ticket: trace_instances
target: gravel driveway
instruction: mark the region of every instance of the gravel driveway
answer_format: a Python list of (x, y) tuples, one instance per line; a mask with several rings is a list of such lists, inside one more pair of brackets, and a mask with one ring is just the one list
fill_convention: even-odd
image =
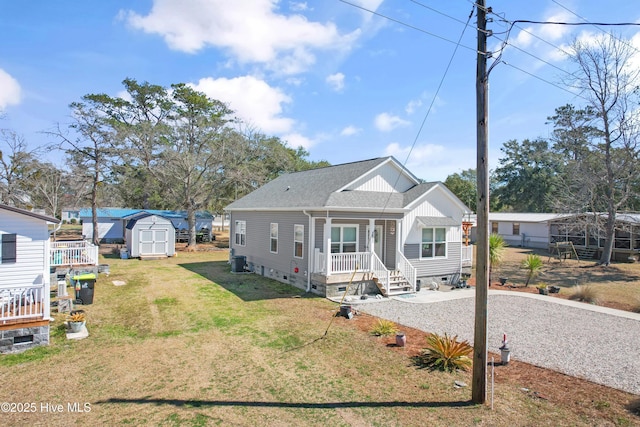
[[(503, 334), (507, 334), (512, 358), (625, 391), (640, 395), (640, 315), (596, 307), (585, 304), (527, 294), (489, 292), (488, 300), (488, 350), (498, 354)], [(432, 302), (412, 302), (421, 300), (419, 294), (417, 298), (398, 298), (372, 302), (352, 303), (354, 307), (366, 313), (424, 331), (453, 335), (473, 343), (475, 297)]]

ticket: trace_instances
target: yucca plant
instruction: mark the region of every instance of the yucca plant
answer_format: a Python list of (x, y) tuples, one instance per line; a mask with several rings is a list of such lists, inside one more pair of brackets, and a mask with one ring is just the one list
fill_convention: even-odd
[(593, 304), (599, 304), (599, 296), (597, 291), (592, 287), (588, 285), (579, 285), (572, 288), (573, 293), (569, 297), (569, 299), (588, 303)]
[(469, 355), (473, 350), (473, 348), (468, 341), (458, 341), (457, 336), (450, 337), (445, 332), (444, 336), (436, 334), (431, 334), (426, 338), (427, 344), (419, 358), (420, 363), (431, 368), (451, 372), (458, 369), (467, 370), (472, 366), (472, 361)]
[(496, 233), (491, 233), (489, 236), (489, 284), (491, 284), (493, 270), (499, 266), (502, 263), (506, 246), (506, 242), (502, 236)]
[(80, 312), (75, 312), (77, 313), (70, 314), (67, 318), (68, 321), (71, 322), (84, 322), (86, 318), (84, 313)]
[(528, 287), (529, 281), (539, 275), (543, 267), (543, 262), (539, 255), (535, 254), (528, 254), (526, 259), (522, 263), (520, 267), (527, 270), (527, 277), (525, 287)]
[(386, 336), (394, 334), (399, 331), (395, 323), (391, 321), (383, 319), (379, 319), (376, 325), (371, 332), (372, 335), (379, 336)]

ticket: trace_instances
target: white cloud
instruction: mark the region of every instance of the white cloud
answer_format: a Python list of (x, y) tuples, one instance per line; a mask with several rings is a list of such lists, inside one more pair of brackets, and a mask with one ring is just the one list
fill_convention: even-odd
[(345, 127), (340, 133), (341, 136), (351, 136), (359, 133), (363, 130), (360, 128), (358, 128), (352, 125)]
[(344, 84), (345, 76), (343, 73), (338, 72), (338, 73), (333, 74), (326, 77), (326, 81), (327, 83), (332, 89), (333, 90), (337, 92), (341, 92), (344, 88)]
[(410, 124), (410, 122), (402, 119), (400, 117), (391, 115), (387, 113), (381, 113), (376, 116), (374, 120), (375, 127), (379, 130), (384, 132), (388, 132), (398, 127), (402, 126), (406, 126)]
[(225, 78), (204, 78), (199, 80), (197, 84), (192, 85), (195, 89), (204, 93), (210, 97), (226, 103), (236, 114), (240, 118), (249, 125), (255, 125), (259, 131), (267, 133), (283, 133), (290, 132), (295, 122), (292, 118), (282, 117), (283, 105), (291, 102), (291, 98), (278, 88), (271, 87), (264, 81), (252, 76), (242, 76), (229, 79)]
[(280, 138), (285, 142), (286, 142), (289, 147), (296, 149), (301, 146), (307, 150), (317, 143), (313, 140), (298, 133), (289, 133), (291, 134), (284, 135)]
[(290, 1), (289, 4), (289, 8), (293, 11), (299, 12), (309, 10), (309, 8), (306, 2), (296, 2)]
[(213, 0), (154, 0), (152, 8), (148, 15), (143, 16), (131, 11), (121, 13), (134, 28), (162, 36), (170, 48), (190, 53), (194, 53), (208, 46), (226, 49), (228, 53), (242, 63), (263, 63), (270, 69), (283, 74), (295, 74), (306, 70), (316, 61), (314, 50), (348, 50), (360, 34), (361, 30), (356, 30), (348, 34), (340, 34), (335, 24), (331, 22), (323, 23), (310, 21), (301, 14), (284, 15), (277, 13), (278, 0), (247, 0), (241, 1)]
[(4, 109), (10, 105), (16, 105), (20, 103), (21, 99), (21, 87), (17, 80), (0, 68), (0, 110)]
[(421, 107), (423, 103), (421, 99), (415, 99), (417, 100), (413, 100), (409, 101), (409, 102), (405, 108), (406, 113), (409, 114), (413, 114), (417, 108)]

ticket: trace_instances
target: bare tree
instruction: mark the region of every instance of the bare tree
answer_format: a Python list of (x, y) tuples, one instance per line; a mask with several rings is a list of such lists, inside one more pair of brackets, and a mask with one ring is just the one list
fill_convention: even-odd
[(11, 130), (7, 129), (0, 129), (0, 202), (6, 204), (24, 208), (30, 207), (31, 201), (25, 186), (33, 170), (33, 163), (36, 157), (36, 150), (29, 150), (23, 137)]
[[(631, 64), (636, 52), (627, 42), (610, 35), (601, 35), (590, 39), (576, 40), (571, 47), (570, 58), (577, 68), (567, 83), (580, 92), (581, 96), (587, 100), (587, 107), (595, 113), (595, 120), (593, 124), (600, 132), (600, 137), (593, 140), (589, 145), (589, 152), (578, 164), (575, 170), (583, 184), (584, 194), (588, 199), (586, 204), (596, 209), (602, 208), (606, 215), (602, 216), (604, 223), (605, 243), (599, 263), (606, 265), (610, 263), (615, 236), (616, 214), (620, 209), (625, 207), (630, 198), (640, 162), (638, 148), (638, 128), (637, 93), (640, 71)], [(585, 200), (577, 201), (585, 206)]]

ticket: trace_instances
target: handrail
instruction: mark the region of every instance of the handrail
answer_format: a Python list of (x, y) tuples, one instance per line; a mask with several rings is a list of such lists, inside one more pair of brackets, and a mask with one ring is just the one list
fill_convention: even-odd
[(370, 252), (353, 252), (349, 253), (330, 253), (331, 259), (330, 267), (331, 271), (326, 274), (341, 273), (348, 273), (352, 272), (356, 269), (359, 271), (369, 271), (370, 265)]
[(371, 254), (372, 263), (371, 270), (380, 283), (384, 288), (388, 296), (390, 289), (390, 272), (376, 254), (373, 251)]
[(397, 251), (397, 263), (398, 269), (409, 283), (413, 292), (416, 288), (417, 274), (417, 270), (400, 251)]
[(50, 251), (50, 266), (57, 266), (90, 265), (98, 265), (99, 252), (98, 247), (87, 241), (81, 240), (83, 241), (65, 241), (51, 242)]

